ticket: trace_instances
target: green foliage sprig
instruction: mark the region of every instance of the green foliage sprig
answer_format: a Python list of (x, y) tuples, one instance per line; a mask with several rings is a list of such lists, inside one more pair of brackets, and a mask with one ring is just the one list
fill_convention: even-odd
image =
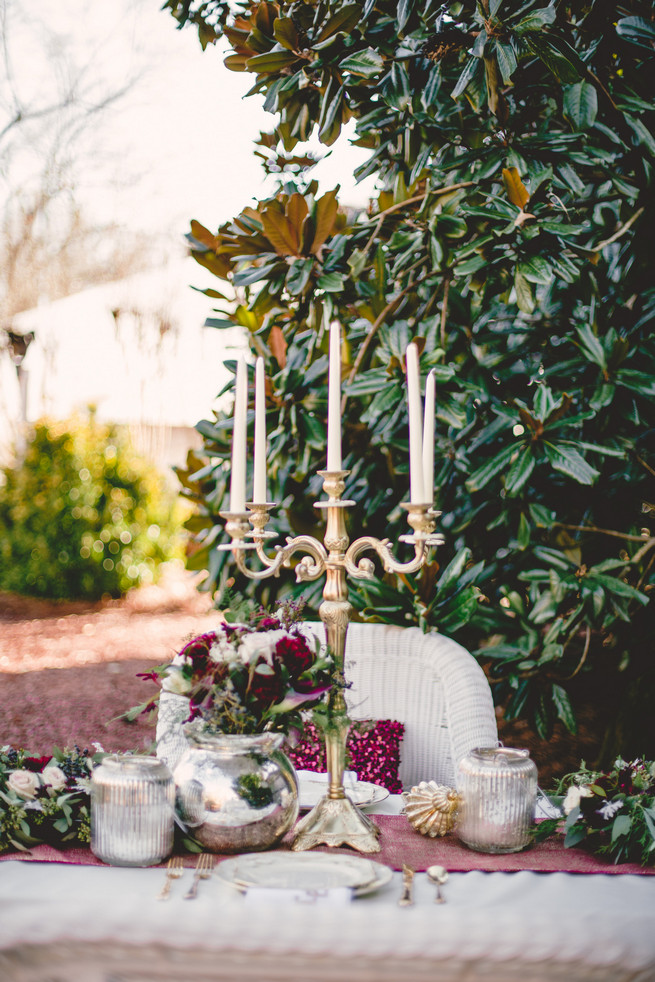
[(77, 748), (60, 750), (56, 747), (50, 755), (34, 756), (23, 750), (5, 746), (0, 749), (0, 852), (12, 850), (25, 851), (34, 846), (45, 843), (58, 847), (90, 842), (90, 815), (89, 792), (92, 769), (106, 754), (99, 748), (95, 753)]
[[(602, 856), (610, 858), (614, 863), (637, 862), (644, 866), (655, 864), (655, 761), (637, 759), (629, 762), (617, 757), (612, 768), (606, 772), (590, 770), (583, 761), (579, 771), (568, 775), (560, 781), (552, 797), (561, 805), (565, 818), (563, 825), (564, 845), (568, 847), (583, 845)], [(536, 838), (543, 839), (562, 830), (562, 819), (547, 819), (537, 825)]]

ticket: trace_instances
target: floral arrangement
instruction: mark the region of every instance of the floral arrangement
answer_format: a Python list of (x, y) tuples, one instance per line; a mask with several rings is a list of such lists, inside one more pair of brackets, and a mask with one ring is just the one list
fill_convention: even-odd
[[(637, 862), (644, 866), (655, 863), (655, 761), (636, 759), (629, 763), (619, 757), (607, 772), (589, 770), (582, 762), (580, 770), (563, 778), (552, 798), (560, 805), (565, 817), (562, 829), (565, 833), (564, 846), (569, 847), (583, 844), (599, 854), (611, 858), (614, 863)], [(561, 830), (562, 822), (561, 818), (544, 820), (537, 825), (537, 837), (541, 839)]]
[(7, 746), (0, 748), (0, 852), (14, 849), (25, 851), (31, 847), (46, 842), (55, 846), (77, 842), (89, 843), (90, 837), (89, 787), (92, 768), (106, 755), (101, 747), (96, 744), (97, 752), (91, 756), (90, 751), (78, 749), (54, 750), (53, 755), (33, 756), (23, 749), (17, 750)]
[[(320, 641), (312, 647), (300, 629), (302, 602), (286, 601), (273, 615), (261, 609), (250, 614), (243, 623), (223, 623), (215, 630), (201, 635), (188, 642), (172, 662), (147, 673), (139, 673), (141, 678), (158, 681), (162, 690), (185, 696), (189, 701), (189, 720), (202, 719), (211, 731), (229, 734), (250, 734), (273, 730), (288, 733), (292, 728), (302, 729), (301, 711), (318, 705), (332, 685), (333, 662), (329, 655), (321, 653)], [(131, 717), (156, 708), (159, 695), (154, 700), (129, 712)]]

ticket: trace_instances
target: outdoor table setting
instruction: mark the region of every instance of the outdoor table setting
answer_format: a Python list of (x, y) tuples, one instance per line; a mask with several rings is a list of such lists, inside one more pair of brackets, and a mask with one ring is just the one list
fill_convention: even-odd
[[(185, 854), (173, 878), (165, 861), (153, 869), (102, 865), (88, 849), (54, 850), (44, 845), (20, 862), (14, 853), (0, 868), (0, 977), (7, 980), (55, 980), (230, 979), (315, 979), (474, 978), (643, 980), (655, 978), (655, 945), (652, 934), (655, 881), (639, 867), (607, 865), (579, 850), (564, 850), (561, 842), (501, 856), (470, 851), (451, 835), (434, 839), (420, 835), (401, 812), (403, 801), (396, 794), (368, 808), (381, 828), (382, 851), (369, 857), (344, 849), (293, 853), (286, 842), (275, 850), (234, 857), (211, 855), (198, 877), (198, 856)], [(425, 871), (437, 865), (449, 871), (444, 883), (435, 883)], [(438, 887), (444, 902), (435, 903)]]
[[(352, 624), (346, 577), (373, 578), (373, 563), (361, 554), (373, 551), (388, 572), (416, 572), (442, 538), (434, 530), (430, 385), (423, 418), (416, 346), (407, 348), (410, 455), (409, 543), (415, 555), (406, 563), (395, 559), (389, 541), (366, 536), (349, 543), (344, 517), (346, 476), (341, 463), (339, 329), (331, 325), (327, 470), (320, 472), (327, 495), (325, 541), (301, 534), (269, 554), (263, 401), (256, 395), (253, 503), (245, 503), (247, 392), (245, 363), (237, 371), (230, 508), (224, 515), (230, 550), (240, 571), (257, 580), (278, 574), (296, 552), (304, 553), (294, 570), (299, 583), (326, 575), (318, 625), (301, 620), (302, 605), (291, 600), (272, 613), (257, 608), (189, 641), (170, 663), (146, 674), (160, 685), (158, 697), (136, 710), (157, 711), (157, 756), (65, 753), (40, 759), (2, 747), (0, 758), (5, 824), (0, 830), (0, 979), (7, 982), (136, 982), (244, 979), (261, 982), (303, 980), (498, 979), (631, 981), (655, 979), (652, 789), (655, 773), (649, 761), (621, 762), (618, 778), (583, 773), (572, 782), (562, 816), (540, 804), (544, 822), (565, 822), (567, 833), (536, 842), (537, 770), (525, 749), (500, 747), (489, 685), (475, 658), (447, 637), (386, 624)], [(614, 862), (580, 847), (588, 831), (586, 801), (609, 823)], [(636, 799), (642, 862), (625, 862), (624, 843), (631, 845)], [(348, 772), (357, 727), (371, 738), (360, 764)], [(306, 733), (308, 711), (313, 710), (322, 749)], [(375, 756), (387, 766), (386, 777), (369, 781)], [(245, 560), (253, 549), (261, 565), (252, 569)], [(261, 363), (256, 366), (256, 394), (262, 387)]]

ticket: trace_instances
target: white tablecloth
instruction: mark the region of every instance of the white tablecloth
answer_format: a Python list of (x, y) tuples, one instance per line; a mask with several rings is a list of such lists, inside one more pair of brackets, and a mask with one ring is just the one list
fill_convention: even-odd
[[(0, 982), (202, 982), (244, 979), (250, 982), (405, 982), (468, 982), (472, 980), (526, 982), (653, 982), (655, 978), (655, 877), (637, 876), (474, 872), (451, 875), (445, 889), (447, 904), (433, 904), (435, 890), (423, 873), (415, 877), (415, 906), (399, 909), (400, 873), (382, 891), (344, 906), (249, 902), (216, 877), (202, 883), (195, 901), (182, 899), (192, 873), (174, 884), (169, 902), (154, 900), (164, 878), (163, 870), (70, 866), (7, 861), (0, 864)], [(393, 801), (377, 811), (395, 811)]]

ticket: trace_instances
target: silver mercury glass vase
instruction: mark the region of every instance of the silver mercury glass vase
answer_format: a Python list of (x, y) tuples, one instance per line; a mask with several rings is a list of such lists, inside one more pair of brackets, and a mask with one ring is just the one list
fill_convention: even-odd
[(216, 853), (233, 853), (265, 850), (278, 844), (297, 819), (299, 809), (297, 779), (293, 766), (281, 749), (284, 739), (282, 734), (229, 735), (209, 733), (202, 722), (194, 721), (182, 727), (189, 745), (173, 771), (176, 788), (176, 810), (191, 836), (207, 850)]
[(496, 747), (474, 749), (459, 763), (458, 776), (459, 806), (456, 832), (462, 841), (474, 851), (502, 854), (521, 851), (531, 843), (531, 832), (534, 822), (537, 787), (537, 769), (527, 750)]
[(109, 755), (94, 769), (91, 781), (91, 852), (105, 863), (121, 866), (150, 866), (159, 863), (172, 852), (174, 837), (174, 785), (170, 769), (156, 757)]

